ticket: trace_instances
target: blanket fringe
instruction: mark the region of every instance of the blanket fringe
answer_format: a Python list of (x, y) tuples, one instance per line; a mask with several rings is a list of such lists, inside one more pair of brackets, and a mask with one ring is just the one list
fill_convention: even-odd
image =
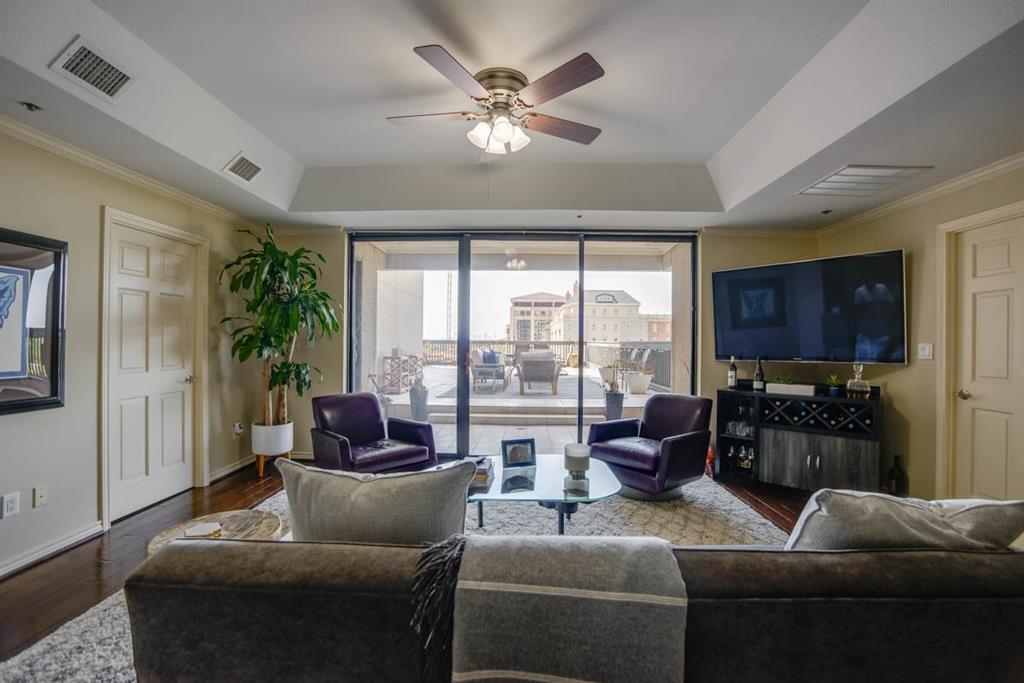
[(427, 548), (418, 560), (413, 585), (414, 614), (410, 624), (419, 637), (421, 652), (421, 680), (431, 683), (451, 680), (452, 664), (452, 641), (454, 621), (454, 599), (459, 570), (466, 540), (464, 535), (454, 535), (443, 541)]

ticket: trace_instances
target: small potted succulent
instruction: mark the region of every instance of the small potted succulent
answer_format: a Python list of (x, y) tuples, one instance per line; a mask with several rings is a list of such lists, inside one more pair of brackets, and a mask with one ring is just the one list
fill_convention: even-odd
[(843, 383), (837, 374), (831, 374), (826, 378), (825, 383), (828, 389), (828, 395), (834, 397), (838, 397), (842, 396), (843, 388)]

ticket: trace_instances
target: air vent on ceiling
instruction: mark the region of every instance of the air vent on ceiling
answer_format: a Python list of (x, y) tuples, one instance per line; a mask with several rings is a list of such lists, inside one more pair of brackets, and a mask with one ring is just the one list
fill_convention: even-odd
[(110, 101), (115, 100), (134, 79), (127, 71), (100, 54), (91, 46), (85, 43), (79, 35), (50, 65), (51, 69), (93, 93)]
[(257, 165), (242, 155), (242, 153), (238, 153), (227, 165), (224, 170), (247, 182), (251, 181), (262, 169)]
[(932, 168), (928, 166), (893, 166), (847, 165), (829, 176), (800, 191), (799, 194), (814, 195), (847, 196), (856, 197), (873, 195), (911, 178)]

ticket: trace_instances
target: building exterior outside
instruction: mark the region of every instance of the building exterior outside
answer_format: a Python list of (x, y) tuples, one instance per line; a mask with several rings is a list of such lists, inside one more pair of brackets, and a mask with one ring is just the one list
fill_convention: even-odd
[(644, 314), (642, 317), (646, 323), (646, 341), (657, 342), (672, 342), (672, 337), (671, 324), (672, 316), (669, 314)]
[(514, 341), (552, 341), (552, 324), (565, 302), (565, 296), (543, 292), (538, 292), (531, 294), (515, 297), (510, 300), (509, 321), (507, 328), (507, 339)]
[[(588, 289), (584, 292), (585, 320), (584, 340), (590, 342), (648, 341), (648, 326), (647, 317), (670, 318), (670, 316), (644, 316), (639, 313), (640, 302), (623, 290), (594, 290)], [(556, 313), (551, 325), (551, 339), (558, 341), (575, 341), (578, 335), (577, 330), (579, 307), (579, 297), (578, 284), (574, 283), (573, 290), (565, 295), (565, 303)], [(668, 339), (672, 338), (669, 324)]]

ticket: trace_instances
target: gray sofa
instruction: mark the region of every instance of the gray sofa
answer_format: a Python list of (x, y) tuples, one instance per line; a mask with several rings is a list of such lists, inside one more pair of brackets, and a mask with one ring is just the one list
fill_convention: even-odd
[[(803, 681), (1024, 681), (1024, 553), (921, 550), (816, 552), (734, 547), (677, 548), (676, 557), (690, 598), (686, 630), (686, 681), (693, 683), (749, 681), (792, 683)], [(409, 625), (412, 616), (411, 585), (420, 548), (367, 545), (194, 540), (176, 541), (146, 561), (125, 583), (138, 675), (141, 681), (417, 681), (418, 643)]]

